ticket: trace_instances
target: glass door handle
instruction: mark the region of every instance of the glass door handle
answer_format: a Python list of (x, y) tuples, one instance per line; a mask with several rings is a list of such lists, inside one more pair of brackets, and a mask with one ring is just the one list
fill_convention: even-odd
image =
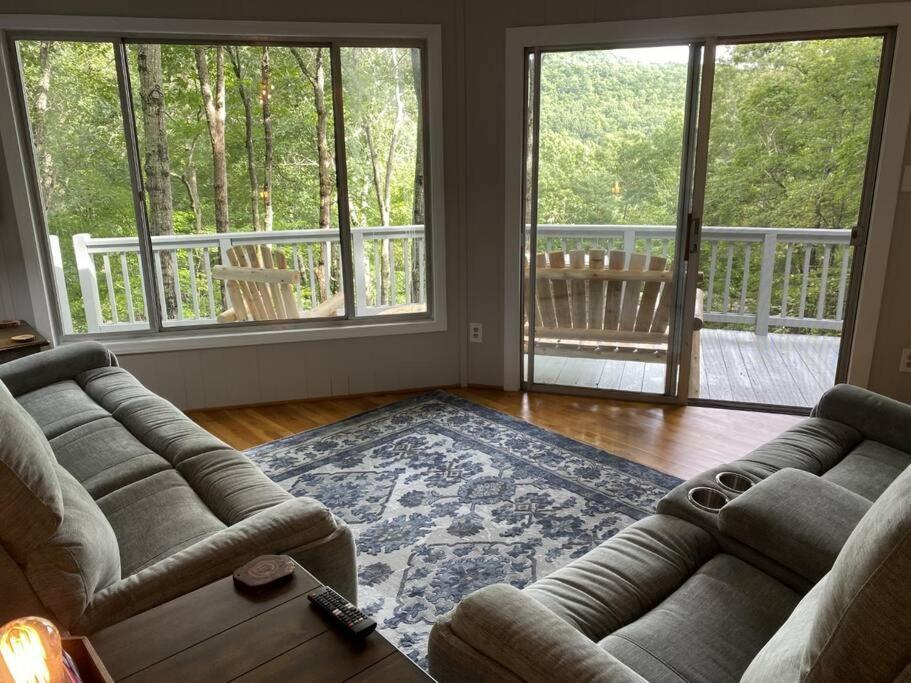
[(684, 255), (685, 260), (688, 260), (691, 254), (698, 254), (699, 239), (701, 232), (701, 218), (688, 213), (686, 239)]

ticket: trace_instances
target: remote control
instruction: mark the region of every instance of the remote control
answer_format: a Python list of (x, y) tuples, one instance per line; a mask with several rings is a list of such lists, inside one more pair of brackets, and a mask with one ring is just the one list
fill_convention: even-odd
[(309, 600), (320, 610), (352, 636), (363, 638), (373, 631), (376, 627), (376, 623), (373, 619), (368, 617), (354, 605), (331, 588), (327, 586), (322, 586), (307, 595)]

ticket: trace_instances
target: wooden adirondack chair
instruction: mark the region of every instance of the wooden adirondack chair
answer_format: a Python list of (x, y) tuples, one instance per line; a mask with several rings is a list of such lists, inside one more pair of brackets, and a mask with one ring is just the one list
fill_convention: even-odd
[[(536, 301), (535, 352), (566, 356), (603, 357), (607, 359), (662, 363), (666, 362), (670, 312), (673, 299), (673, 274), (668, 268), (668, 259), (660, 256), (610, 251), (605, 265), (605, 251), (600, 249), (570, 251), (569, 268), (563, 251), (536, 254)], [(690, 388), (690, 396), (698, 395), (700, 351), (699, 332), (703, 325), (702, 314), (703, 294), (697, 290)]]
[(298, 319), (305, 317), (324, 317), (336, 315), (339, 308), (344, 306), (342, 293), (334, 295), (310, 311), (300, 310), (293, 288), (300, 280), (300, 273), (295, 269), (289, 268), (285, 254), (279, 250), (273, 250), (255, 245), (247, 245), (228, 248), (227, 255), (231, 265), (217, 265), (212, 268), (212, 279), (224, 281), (230, 301), (231, 307), (216, 316), (219, 322), (227, 322)]

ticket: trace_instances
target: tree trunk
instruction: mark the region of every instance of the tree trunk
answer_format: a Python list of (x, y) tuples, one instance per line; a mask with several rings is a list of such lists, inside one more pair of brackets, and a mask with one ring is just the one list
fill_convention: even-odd
[[(169, 158), (160, 45), (142, 45), (138, 46), (138, 65), (143, 129), (145, 185), (148, 199), (148, 218), (150, 235), (174, 235), (172, 195), (170, 181), (170, 162)], [(170, 320), (175, 317), (178, 303), (175, 291), (175, 276), (170, 252), (161, 252), (160, 257), (167, 316)]]
[(265, 155), (263, 185), (262, 193), (264, 204), (264, 229), (268, 231), (272, 230), (273, 224), (272, 181), (273, 155), (273, 144), (271, 110), (271, 94), (272, 90), (269, 48), (263, 46), (261, 64), (261, 98)]
[(206, 115), (213, 159), (213, 186), (214, 194), (216, 231), (222, 233), (229, 232), (228, 183), (225, 142), (225, 122), (226, 118), (225, 105), (224, 49), (221, 45), (216, 49), (216, 75), (214, 92), (211, 84), (205, 47), (195, 47), (195, 53), (200, 90)]
[[(392, 49), (392, 56), (395, 79), (394, 93), (396, 108), (396, 114), (394, 119), (385, 160), (385, 167), (381, 169), (381, 164), (369, 122), (365, 126), (365, 136), (371, 161), (374, 190), (380, 210), (382, 226), (391, 226), (391, 190), (394, 154), (397, 146), (399, 132), (404, 119), (404, 103), (402, 95), (401, 64), (397, 49)], [(389, 259), (388, 239), (382, 240), (381, 267), (382, 273), (381, 280), (382, 284), (381, 301), (394, 304), (394, 292), (389, 291), (390, 271), (394, 266)]]
[(250, 188), (251, 219), (254, 230), (258, 231), (262, 229), (259, 212), (259, 187), (256, 170), (253, 137), (253, 118), (251, 98), (245, 86), (240, 52), (238, 47), (228, 47), (228, 55), (231, 60), (244, 110), (245, 120), (245, 142), (247, 158), (247, 165)]
[(51, 64), (50, 55), (53, 43), (49, 41), (41, 41), (39, 48), (39, 70), (40, 74), (35, 99), (36, 116), (32, 128), (32, 132), (38, 169), (40, 189), (46, 213), (51, 210), (54, 189), (56, 180), (51, 155), (47, 147), (46, 134), (46, 122), (48, 106), (48, 100), (51, 77)]
[[(325, 96), (325, 73), (323, 48), (317, 48), (315, 52), (315, 63), (312, 73), (299, 49), (291, 48), (292, 53), (304, 77), (310, 82), (313, 93), (314, 105), (317, 117), (316, 134), (319, 180), (319, 195), (320, 201), (319, 228), (329, 228), (331, 224), (331, 213), (333, 184), (332, 177), (334, 165), (328, 142), (328, 113)], [(322, 302), (328, 298), (330, 285), (323, 276), (324, 259), (332, 255), (321, 253), (317, 267), (317, 278)]]
[(423, 225), (425, 220), (424, 201), (424, 165), (423, 142), (423, 112), (422, 79), (420, 58), (420, 50), (416, 48), (411, 48), (411, 61), (413, 80), (416, 99), (416, 134), (414, 184), (413, 213), (413, 224), (418, 225)]
[(198, 191), (197, 172), (194, 158), (196, 145), (198, 141), (198, 134), (186, 147), (186, 154), (187, 162), (183, 173), (179, 174), (171, 171), (171, 176), (179, 179), (184, 186), (194, 217), (195, 232), (199, 234), (203, 232), (203, 224), (202, 209)]
[[(423, 110), (421, 56), (420, 48), (411, 48), (411, 55), (412, 74), (416, 100), (416, 131), (413, 212), (412, 221), (414, 225), (425, 225), (425, 192), (424, 169)], [(412, 301), (416, 302), (420, 301), (420, 274), (423, 264), (419, 262), (418, 239), (412, 239), (410, 247), (411, 251), (411, 262)]]

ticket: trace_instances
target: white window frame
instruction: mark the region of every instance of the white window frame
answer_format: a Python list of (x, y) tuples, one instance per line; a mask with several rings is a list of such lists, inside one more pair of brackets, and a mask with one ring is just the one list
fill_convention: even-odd
[(525, 49), (609, 44), (617, 47), (657, 43), (687, 43), (711, 37), (748, 37), (804, 32), (896, 28), (896, 38), (866, 250), (854, 329), (865, 331), (854, 335), (848, 370), (848, 382), (860, 386), (868, 386), (876, 336), (868, 331), (877, 330), (893, 229), (896, 219), (911, 105), (911, 88), (906, 87), (911, 74), (911, 3), (905, 2), (685, 17), (514, 28), (506, 31), (506, 63), (504, 281), (503, 387), (507, 390), (519, 390), (521, 378), (518, 348), (521, 341), (521, 245), (517, 235), (521, 224), (523, 157)]
[[(27, 286), (37, 328), (50, 331), (54, 344), (91, 338), (101, 339), (111, 350), (122, 354), (406, 334), (441, 332), (447, 330), (445, 253), (442, 76), (441, 30), (439, 24), (322, 23), (258, 21), (149, 19), (143, 18), (24, 15), (0, 15), (0, 129), (27, 278)], [(220, 40), (318, 41), (422, 41), (425, 46), (426, 115), (423, 128), (427, 138), (429, 184), (424, 188), (428, 211), (430, 315), (420, 319), (358, 320), (316, 321), (311, 325), (279, 323), (264, 326), (221, 328), (214, 326), (189, 330), (169, 329), (134, 333), (129, 336), (69, 335), (64, 338), (55, 314), (54, 290), (50, 284), (53, 274), (38, 231), (43, 229), (40, 204), (31, 181), (31, 155), (28, 126), (21, 112), (10, 48), (11, 35), (29, 32), (50, 34), (65, 33), (67, 38), (119, 39), (124, 38), (189, 38), (212, 42)]]

